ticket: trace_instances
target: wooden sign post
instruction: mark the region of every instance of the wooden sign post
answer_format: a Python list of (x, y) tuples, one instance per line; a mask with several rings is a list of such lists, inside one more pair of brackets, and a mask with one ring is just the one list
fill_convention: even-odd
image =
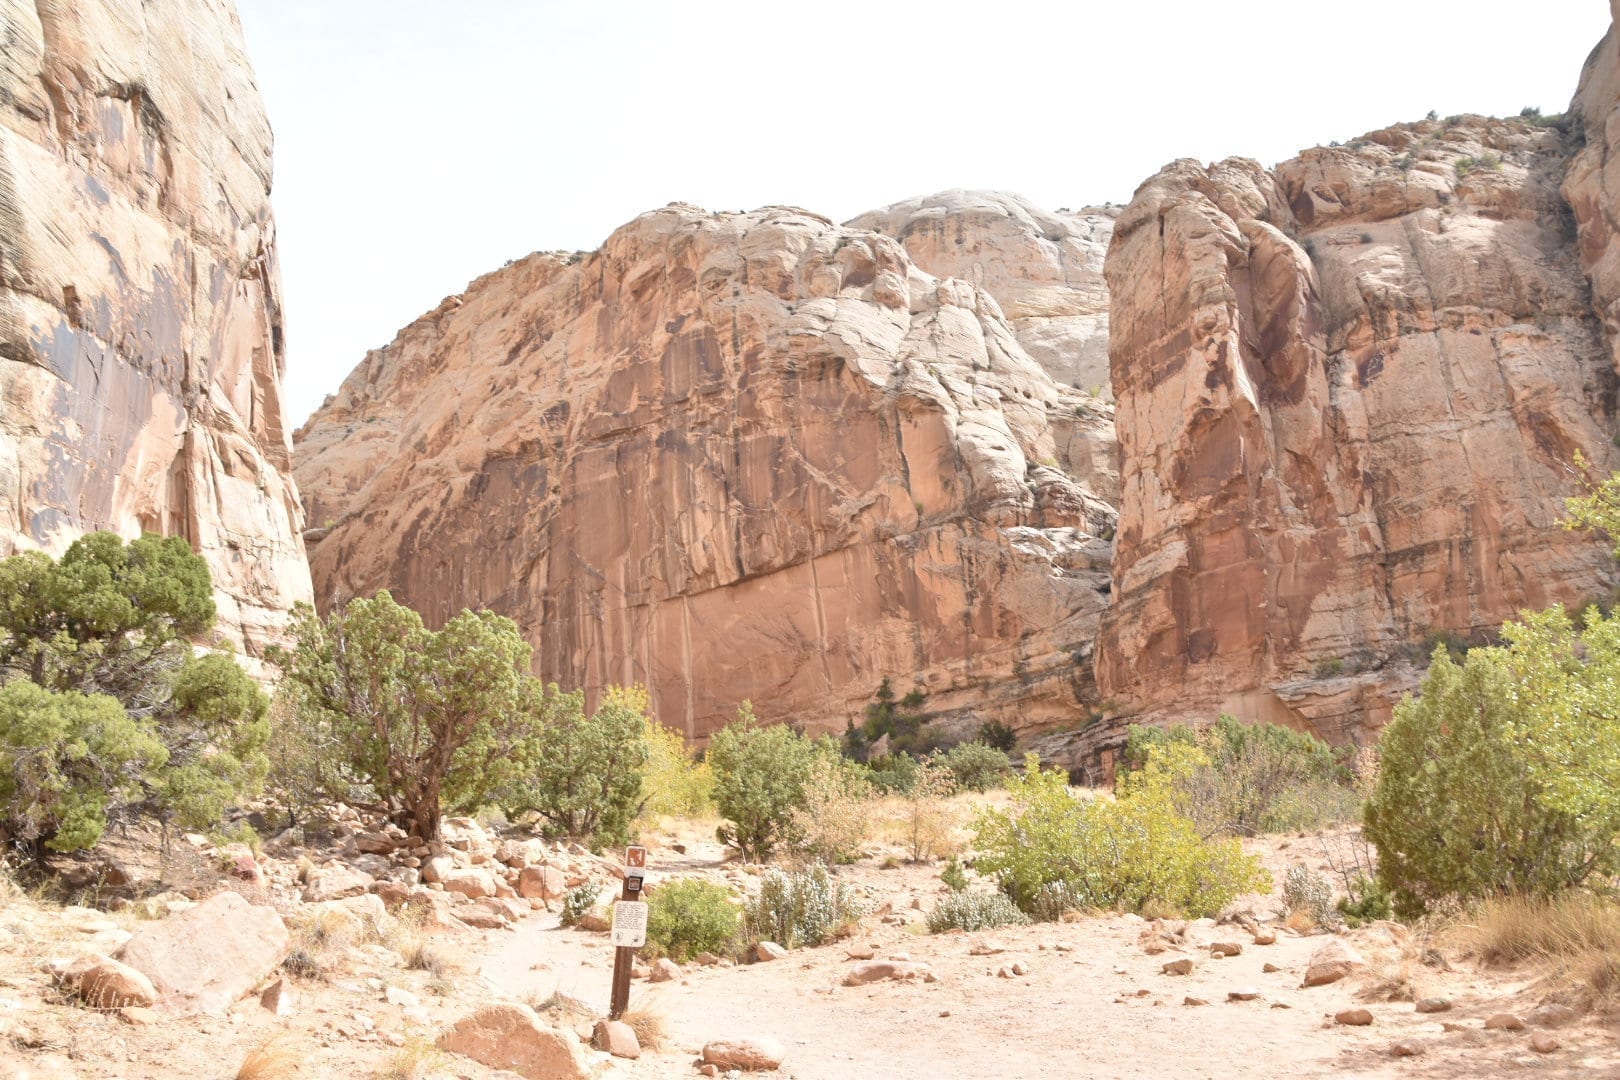
[(627, 1009), (632, 969), (637, 950), (645, 944), (648, 911), (646, 903), (641, 900), (643, 883), (646, 869), (647, 848), (632, 845), (626, 849), (623, 884), (619, 901), (614, 905), (612, 939), (616, 947), (609, 1016), (613, 1020), (618, 1020)]

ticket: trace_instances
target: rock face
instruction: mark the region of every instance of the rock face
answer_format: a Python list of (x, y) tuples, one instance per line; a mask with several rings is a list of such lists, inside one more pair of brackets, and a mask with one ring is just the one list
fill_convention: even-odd
[(991, 295), (960, 280), (941, 280), (919, 269), (896, 240), (786, 208), (718, 215), (675, 204), (632, 221), (587, 257), (536, 254), (478, 280), (370, 355), (296, 437), (318, 601), (324, 608), (385, 586), (433, 622), (480, 604), (513, 617), (535, 641), (539, 672), (566, 685), (645, 682), (661, 720), (700, 738), (732, 717), (739, 701), (752, 698), (762, 716), (840, 732), (887, 676), (928, 690), (930, 712), (960, 716), (966, 728), (992, 717), (1025, 728), (1081, 718), (1091, 706), (1089, 649), (1104, 602), (1114, 511), (1096, 492), (1112, 489), (1107, 408), (1053, 379), (1025, 352)]
[[(1615, 467), (1615, 371), (1559, 193), (1575, 143), (1559, 130), (1522, 121), (1468, 117), (1377, 130), (1343, 148), (1312, 149), (1268, 172), (1252, 161), (1175, 162), (1143, 185), (1119, 219), (1105, 269), (1111, 293), (1111, 356), (1123, 466), (1114, 594), (1097, 646), (1099, 690), (1126, 716), (1159, 720), (1214, 717), (1217, 710), (1312, 730), (1335, 742), (1358, 740), (1379, 728), (1441, 633), (1479, 640), (1521, 609), (1607, 596), (1617, 579), (1605, 544), (1558, 526), (1564, 499), (1578, 489), (1570, 462), (1578, 451), (1603, 475)], [(1608, 272), (1608, 217), (1619, 204), (1597, 190), (1591, 147), (1573, 175), (1585, 262)]]
[(936, 276), (958, 278), (982, 288), (997, 301), (1024, 350), (1057, 381), (1105, 397), (1109, 396), (1108, 316), (1109, 298), (1102, 267), (1118, 211), (1111, 207), (1049, 212), (1012, 193), (957, 190), (902, 202), (862, 215), (848, 223), (852, 227), (874, 230), (899, 239), (918, 268)]
[(286, 926), (272, 907), (252, 905), (235, 892), (221, 892), (197, 906), (141, 930), (118, 954), (117, 959), (149, 979), (157, 994), (159, 1009), (176, 1014), (221, 1013), (269, 976), (287, 955), (290, 939)]
[(271, 136), (230, 3), (193, 0), (146, 6), (134, 0), (93, 0), (70, 4), (0, 0), (0, 492), (0, 555), (32, 546), (56, 553), (84, 532), (107, 528), (130, 536), (145, 530), (184, 536), (211, 564), (222, 626), (252, 650), (281, 624), (291, 603), (311, 596), (281, 399), (283, 343), (273, 224), (269, 206)]

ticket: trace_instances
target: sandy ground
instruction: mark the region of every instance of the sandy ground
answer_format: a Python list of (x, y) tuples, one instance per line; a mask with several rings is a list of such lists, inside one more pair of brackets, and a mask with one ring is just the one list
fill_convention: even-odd
[[(921, 921), (943, 890), (936, 866), (883, 867), (891, 848), (839, 872), (875, 905), (890, 904), (900, 924), (868, 916), (848, 942), (793, 952), (785, 961), (737, 966), (687, 966), (679, 981), (633, 987), (632, 1003), (665, 1017), (665, 1048), (634, 1063), (592, 1054), (602, 1078), (695, 1077), (694, 1060), (709, 1039), (757, 1035), (778, 1039), (789, 1051), (779, 1076), (807, 1080), (966, 1077), (1354, 1077), (1620, 1076), (1620, 1030), (1611, 1018), (1590, 1016), (1556, 1032), (1561, 1048), (1545, 1056), (1530, 1050), (1530, 1032), (1486, 1031), (1485, 1017), (1506, 1010), (1525, 1015), (1548, 997), (1533, 971), (1482, 972), (1425, 955), (1426, 946), (1377, 925), (1348, 935), (1371, 962), (1366, 973), (1329, 986), (1302, 989), (1303, 970), (1325, 936), (1280, 930), (1276, 945), (1260, 946), (1237, 924), (1192, 923), (1180, 948), (1151, 955), (1140, 941), (1148, 924), (1133, 916), (1107, 916), (968, 934), (928, 935)], [(295, 1016), (275, 1018), (248, 998), (224, 1017), (176, 1019), (138, 1026), (55, 997), (37, 964), (85, 937), (70, 915), (15, 897), (0, 913), (0, 1056), (0, 1078), (60, 1076), (145, 1078), (232, 1077), (249, 1051), (268, 1042), (284, 1051), (273, 1077), (377, 1077), (395, 1075), (482, 1078), (498, 1075), (468, 1060), (422, 1050), (438, 1032), (483, 1001), (544, 999), (560, 991), (606, 1010), (613, 954), (605, 935), (559, 928), (556, 913), (538, 912), (512, 930), (453, 934), (445, 944), (461, 958), (462, 973), (440, 981), (359, 949), (329, 981), (298, 980)], [(654, 875), (735, 873), (700, 825), (680, 835), (687, 853), (675, 854), (670, 835), (652, 839)], [(844, 987), (848, 946), (871, 946), (879, 956), (927, 962), (937, 980)], [(1292, 860), (1316, 863), (1309, 842), (1294, 838), (1257, 845), (1277, 877)], [(429, 1022), (414, 1021), (383, 997), (390, 986), (417, 994)], [(1335, 1025), (1335, 1011), (1364, 1004), (1376, 1018), (1369, 1028)], [(1445, 996), (1455, 1003), (1449, 1014), (1417, 1014), (1411, 996)], [(1249, 896), (1238, 904), (1265, 921), (1277, 918), (1277, 899)], [(1242, 955), (1215, 960), (1206, 947), (1214, 941), (1239, 941)], [(1196, 964), (1188, 977), (1162, 974), (1164, 962), (1186, 956)], [(1395, 1059), (1390, 1045), (1404, 1039), (1420, 1045), (1421, 1056)], [(1257, 1001), (1227, 1001), (1230, 991), (1258, 990)], [(1016, 962), (1029, 973), (1001, 977)]]

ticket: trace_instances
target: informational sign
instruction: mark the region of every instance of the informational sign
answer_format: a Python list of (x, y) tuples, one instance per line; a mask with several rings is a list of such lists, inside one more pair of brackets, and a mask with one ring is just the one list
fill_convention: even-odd
[(627, 876), (644, 877), (647, 864), (647, 849), (642, 846), (631, 846), (627, 847), (624, 865)]
[(611, 938), (612, 944), (620, 948), (639, 948), (645, 945), (648, 916), (648, 903), (637, 901), (619, 901), (614, 904)]

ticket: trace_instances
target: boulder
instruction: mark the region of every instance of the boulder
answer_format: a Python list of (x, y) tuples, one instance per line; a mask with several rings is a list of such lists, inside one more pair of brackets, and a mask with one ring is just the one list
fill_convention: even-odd
[(767, 941), (761, 941), (753, 948), (755, 962), (768, 962), (787, 958), (788, 950), (775, 942)]
[(682, 970), (676, 962), (666, 957), (654, 961), (649, 972), (649, 981), (656, 983), (677, 980), (682, 976)]
[(374, 885), (375, 879), (369, 874), (342, 863), (338, 863), (312, 873), (301, 897), (307, 903), (319, 903), (364, 894)]
[(746, 1071), (769, 1071), (779, 1068), (786, 1056), (786, 1050), (781, 1043), (771, 1038), (754, 1038), (714, 1040), (704, 1045), (701, 1060), (722, 1070), (735, 1069)]
[(1452, 1004), (1448, 999), (1436, 997), (1418, 999), (1415, 1004), (1415, 1012), (1423, 1014), (1429, 1014), (1445, 1012), (1452, 1010)]
[(496, 1004), (486, 1006), (463, 1018), (437, 1039), (437, 1046), (444, 1051), (463, 1055), (491, 1068), (507, 1070), (530, 1080), (585, 1080), (592, 1075), (587, 1060), (577, 1038), (572, 1034), (544, 1025), (529, 1008), (515, 1004)]
[(117, 958), (149, 978), (158, 996), (156, 1007), (167, 1014), (219, 1013), (252, 990), (279, 966), (289, 949), (289, 933), (280, 916), (272, 908), (252, 905), (237, 893), (224, 891), (190, 909), (142, 929), (122, 949)]
[(1484, 1027), (1489, 1030), (1501, 1030), (1516, 1031), (1523, 1030), (1526, 1025), (1520, 1017), (1512, 1013), (1504, 1012), (1492, 1014), (1485, 1022)]
[(635, 1031), (627, 1024), (617, 1020), (598, 1020), (593, 1031), (592, 1044), (596, 1049), (607, 1052), (614, 1057), (629, 1059), (638, 1059), (642, 1053)]
[(1335, 938), (1327, 942), (1316, 950), (1311, 957), (1304, 980), (1304, 986), (1311, 987), (1330, 984), (1344, 978), (1353, 971), (1365, 966), (1366, 961), (1353, 947), (1343, 940)]
[(1373, 1014), (1366, 1008), (1356, 1007), (1342, 1010), (1336, 1013), (1334, 1018), (1337, 1024), (1348, 1026), (1367, 1026), (1372, 1024), (1374, 1020)]
[(461, 894), (471, 899), (495, 896), (496, 891), (495, 882), (490, 871), (473, 868), (452, 870), (442, 876), (440, 880), (447, 891)]
[(59, 980), (65, 988), (69, 988), (84, 1002), (94, 1008), (117, 1009), (128, 1006), (151, 1007), (159, 997), (150, 979), (140, 971), (107, 957), (92, 953), (80, 957), (62, 971)]
[(522, 868), (518, 881), (517, 890), (520, 896), (545, 900), (554, 900), (562, 898), (567, 888), (564, 875), (554, 867), (545, 865), (527, 865)]
[(1163, 974), (1180, 976), (1189, 975), (1194, 969), (1194, 961), (1189, 958), (1182, 958), (1162, 965), (1161, 970)]

